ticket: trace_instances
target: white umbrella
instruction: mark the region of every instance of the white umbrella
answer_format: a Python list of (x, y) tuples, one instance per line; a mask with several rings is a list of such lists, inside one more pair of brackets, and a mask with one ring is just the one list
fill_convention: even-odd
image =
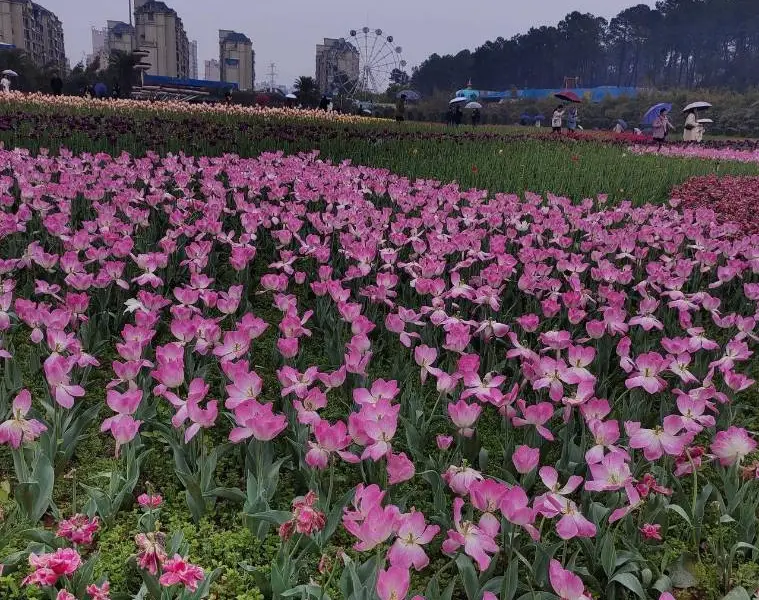
[(710, 103), (702, 101), (698, 101), (690, 104), (685, 107), (682, 112), (687, 112), (691, 110), (706, 109), (713, 107)]
[(4, 75), (15, 77), (19, 76), (17, 75), (19, 74), (14, 71), (9, 69), (2, 71), (3, 76)]
[(710, 124), (714, 122), (712, 119), (707, 118), (703, 118), (698, 120), (698, 123), (703, 124)]
[(464, 106), (467, 109), (482, 109), (482, 105), (480, 103), (476, 102), (470, 102)]
[(288, 99), (297, 99), (297, 96), (295, 94), (291, 93), (290, 93), (286, 95), (287, 100)]
[(456, 104), (467, 101), (467, 99), (463, 97), (457, 97), (450, 100), (449, 104)]

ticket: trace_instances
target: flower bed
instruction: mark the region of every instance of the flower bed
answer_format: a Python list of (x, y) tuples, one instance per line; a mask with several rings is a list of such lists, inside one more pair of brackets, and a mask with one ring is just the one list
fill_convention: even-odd
[[(160, 516), (164, 494), (140, 474), (151, 449), (196, 522), (206, 522), (229, 507), (258, 540), (278, 531), (280, 545), (272, 565), (249, 565), (264, 596), (404, 599), (412, 596), (537, 599), (650, 597), (672, 588), (684, 552), (703, 553), (724, 594), (737, 583), (717, 560), (724, 537), (730, 540), (731, 569), (752, 563), (759, 495), (755, 431), (759, 416), (750, 398), (759, 291), (759, 238), (738, 236), (735, 224), (717, 222), (714, 212), (607, 203), (605, 196), (577, 204), (558, 196), (490, 194), (427, 180), (412, 182), (384, 170), (267, 153), (256, 159), (88, 155), (34, 156), (0, 150), (0, 342), (0, 404), (7, 413), (0, 435), (17, 509), (36, 527), (25, 550), (7, 559), (6, 569), (62, 598), (107, 598), (106, 582), (92, 577), (99, 538), (137, 499), (131, 530), (143, 594), (156, 599), (225, 594), (218, 571), (199, 564)], [(89, 469), (76, 461), (82, 438), (108, 436), (111, 482), (88, 483), (77, 505), (60, 473)], [(66, 518), (54, 529), (40, 524)]]
[(713, 211), (721, 222), (734, 222), (744, 234), (759, 234), (759, 177), (715, 176), (717, 175), (691, 178), (681, 185), (676, 187), (672, 192), (672, 198), (684, 208), (698, 211), (706, 208), (708, 216)]
[(759, 149), (736, 149), (729, 147), (716, 147), (696, 145), (667, 145), (659, 147), (655, 142), (648, 145), (633, 145), (629, 149), (632, 153), (642, 155), (654, 155), (667, 157), (699, 159), (717, 161), (731, 161), (749, 163), (759, 163)]

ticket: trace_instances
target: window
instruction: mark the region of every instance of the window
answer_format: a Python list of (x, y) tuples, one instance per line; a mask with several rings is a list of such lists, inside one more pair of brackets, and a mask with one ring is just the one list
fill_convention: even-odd
[(150, 21), (154, 21), (155, 15), (154, 17), (154, 13), (150, 12), (149, 14), (148, 12), (148, 20)]

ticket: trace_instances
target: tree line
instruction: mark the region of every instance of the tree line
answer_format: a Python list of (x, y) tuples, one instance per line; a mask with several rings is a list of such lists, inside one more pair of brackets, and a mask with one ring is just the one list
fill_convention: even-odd
[(463, 50), (453, 56), (433, 54), (414, 70), (411, 85), (425, 95), (439, 91), (461, 89), (470, 78), (477, 89), (553, 88), (561, 86), (565, 77), (577, 77), (583, 88), (606, 85), (657, 88), (725, 88), (742, 91), (759, 84), (759, 8), (756, 0), (659, 0), (654, 8), (641, 4), (625, 9), (610, 20), (587, 13), (572, 12), (555, 26), (537, 27), (509, 39), (499, 38), (485, 43), (473, 51)]
[(115, 51), (110, 55), (108, 64), (101, 64), (98, 57), (88, 64), (79, 63), (68, 72), (62, 72), (54, 65), (42, 66), (36, 65), (23, 50), (17, 49), (0, 50), (0, 70), (11, 69), (19, 75), (13, 81), (13, 89), (28, 92), (51, 92), (51, 81), (54, 75), (59, 75), (63, 82), (63, 93), (69, 95), (82, 94), (86, 88), (91, 87), (101, 81), (110, 88), (118, 83), (122, 97), (128, 96), (136, 79), (134, 68), (136, 60), (131, 54)]

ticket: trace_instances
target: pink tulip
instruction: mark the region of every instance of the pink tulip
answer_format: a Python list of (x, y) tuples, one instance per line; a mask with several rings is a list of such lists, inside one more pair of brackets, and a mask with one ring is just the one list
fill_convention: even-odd
[(344, 422), (338, 420), (333, 426), (321, 419), (314, 427), (314, 435), (316, 442), (309, 442), (309, 449), (305, 457), (305, 461), (310, 467), (322, 470), (327, 467), (332, 454), (336, 453), (345, 461), (351, 463), (359, 463), (359, 458), (353, 454), (344, 450), (352, 443), (351, 437), (347, 434), (347, 428)]
[(198, 584), (204, 579), (204, 573), (203, 569), (190, 563), (178, 554), (175, 554), (174, 557), (166, 561), (162, 566), (162, 574), (159, 580), (160, 586), (169, 587), (175, 585), (180, 584), (187, 590), (193, 592), (198, 588)]
[(454, 529), (448, 531), (448, 536), (442, 547), (443, 553), (452, 554), (457, 551), (463, 545), (465, 553), (474, 559), (481, 571), (486, 570), (490, 564), (491, 558), (490, 554), (498, 552), (499, 548), (491, 536), (486, 533), (476, 525), (468, 521), (462, 521), (462, 509), (465, 502), (458, 497), (454, 499)]
[(483, 478), (481, 473), (465, 465), (461, 467), (451, 465), (443, 475), (443, 479), (449, 486), (454, 493), (461, 496), (468, 496), (470, 485), (475, 481), (481, 480)]
[(391, 565), (408, 569), (412, 567), (418, 571), (424, 570), (429, 563), (429, 559), (422, 547), (431, 542), (441, 529), (436, 525), (426, 525), (424, 515), (416, 510), (399, 517), (399, 522), (397, 532), (397, 537), (387, 556)]
[(683, 427), (678, 417), (672, 419), (666, 418), (662, 427), (657, 427), (653, 430), (641, 428), (639, 423), (633, 422), (625, 422), (625, 429), (629, 437), (629, 444), (632, 449), (643, 449), (644, 458), (651, 461), (656, 460), (664, 454), (679, 456), (687, 445), (691, 442), (695, 434), (686, 432), (681, 434)]
[(661, 525), (655, 524), (645, 523), (639, 529), (644, 539), (649, 540), (655, 540), (660, 541), (662, 540), (661, 531)]
[(358, 540), (353, 546), (356, 551), (363, 552), (371, 551), (378, 545), (384, 542), (395, 532), (399, 514), (398, 507), (391, 505), (384, 507), (377, 505), (369, 509), (365, 519), (361, 522), (343, 519), (343, 526)]
[(527, 406), (525, 401), (520, 399), (517, 403), (522, 413), (523, 417), (512, 416), (512, 424), (516, 427), (520, 427), (529, 425), (533, 425), (541, 436), (548, 441), (553, 441), (554, 437), (552, 433), (543, 425), (550, 420), (554, 412), (554, 407), (550, 403), (544, 402), (531, 406)]
[(159, 495), (151, 495), (144, 493), (137, 497), (138, 504), (142, 507), (147, 508), (154, 509), (159, 507), (163, 502), (163, 498)]
[(628, 459), (624, 454), (612, 452), (608, 454), (600, 461), (589, 465), (593, 480), (589, 480), (585, 482), (585, 489), (589, 491), (612, 491), (624, 488), (632, 482), (632, 475), (627, 461)]
[(379, 568), (376, 587), (376, 593), (380, 600), (405, 600), (407, 596), (410, 584), (410, 576), (408, 568), (404, 568), (396, 566), (391, 566), (386, 570)]
[(121, 393), (113, 389), (109, 389), (106, 394), (106, 402), (113, 411), (122, 414), (133, 414), (137, 411), (143, 396), (142, 389), (131, 389), (124, 393)]
[(390, 453), (387, 457), (387, 470), (389, 477), (389, 484), (394, 485), (412, 479), (415, 474), (415, 468), (413, 463), (408, 458), (405, 453), (395, 454)]
[(552, 588), (561, 600), (590, 600), (590, 597), (584, 593), (584, 585), (580, 577), (567, 570), (565, 570), (557, 560), (551, 559), (549, 567), (549, 577)]
[(293, 533), (297, 533), (310, 536), (324, 529), (326, 522), (326, 516), (315, 507), (317, 503), (318, 499), (315, 493), (311, 490), (303, 497), (297, 497), (292, 502), (292, 506), (293, 514), (291, 519), (280, 526), (279, 531), (279, 535), (283, 540), (287, 540), (291, 537)]
[(522, 474), (526, 474), (532, 471), (538, 466), (540, 458), (540, 453), (539, 449), (530, 447), (525, 445), (521, 445), (517, 447), (512, 455), (512, 461), (518, 473)]
[(110, 600), (110, 584), (107, 580), (99, 586), (94, 584), (87, 586), (86, 591), (91, 600)]
[(436, 349), (423, 345), (415, 347), (414, 353), (415, 361), (421, 368), (420, 377), (422, 385), (426, 382), (426, 379), (429, 372), (429, 368), (433, 365), (437, 358), (438, 353)]
[(513, 486), (504, 493), (500, 501), (500, 509), (504, 517), (512, 524), (523, 527), (526, 530), (533, 540), (537, 541), (540, 537), (538, 530), (532, 525), (535, 520), (535, 511), (529, 507), (529, 501), (526, 492), (520, 486)]
[(641, 387), (650, 394), (655, 394), (662, 391), (666, 388), (666, 382), (658, 375), (666, 366), (666, 361), (662, 356), (655, 352), (649, 352), (638, 357), (635, 362), (636, 369), (625, 382), (626, 388), (631, 389)]
[(59, 577), (66, 577), (74, 574), (81, 564), (81, 558), (79, 554), (76, 550), (69, 548), (62, 548), (53, 552), (39, 555), (32, 553), (28, 556), (28, 561), (33, 570), (22, 582), (22, 586), (31, 585), (50, 586), (54, 586)]
[(448, 413), (452, 421), (457, 428), (460, 436), (467, 437), (471, 437), (475, 434), (473, 427), (477, 421), (481, 412), (482, 408), (478, 403), (468, 404), (464, 400), (460, 400), (455, 404), (448, 404)]
[(70, 541), (74, 544), (79, 544), (88, 545), (93, 543), (93, 537), (99, 528), (99, 522), (97, 517), (90, 519), (85, 515), (77, 514), (68, 519), (59, 521), (56, 536)]
[(756, 450), (757, 446), (757, 442), (751, 438), (749, 434), (745, 429), (736, 426), (732, 426), (725, 431), (721, 431), (717, 433), (710, 447), (712, 452), (719, 460), (722, 466), (730, 466), (740, 462), (746, 456)]
[(118, 459), (121, 446), (133, 440), (137, 434), (143, 421), (135, 420), (131, 415), (119, 414), (104, 420), (100, 429), (103, 432), (110, 431), (116, 442), (115, 454)]
[(32, 400), (30, 392), (25, 389), (19, 392), (15, 397), (12, 403), (12, 409), (11, 418), (0, 425), (0, 444), (9, 444), (12, 448), (17, 449), (24, 443), (30, 443), (37, 439), (43, 432), (47, 431), (47, 427), (42, 423), (35, 419), (25, 419), (31, 408)]
[(436, 435), (436, 444), (440, 450), (447, 450), (451, 445), (453, 441), (453, 437), (449, 436), (441, 435)]
[(56, 402), (61, 406), (69, 409), (73, 407), (75, 399), (85, 395), (85, 391), (80, 385), (71, 385), (70, 380), (70, 372), (73, 366), (72, 360), (59, 355), (51, 355), (44, 363), (43, 367), (47, 381)]
[(293, 403), (298, 415), (298, 422), (305, 425), (315, 426), (321, 419), (317, 411), (327, 406), (327, 395), (318, 388), (311, 388), (302, 400), (297, 400)]
[(261, 404), (254, 400), (247, 400), (237, 406), (235, 410), (235, 419), (238, 425), (230, 431), (229, 439), (235, 444), (252, 437), (260, 441), (270, 441), (279, 435), (287, 426), (287, 417), (282, 414), (274, 414), (272, 404)]

